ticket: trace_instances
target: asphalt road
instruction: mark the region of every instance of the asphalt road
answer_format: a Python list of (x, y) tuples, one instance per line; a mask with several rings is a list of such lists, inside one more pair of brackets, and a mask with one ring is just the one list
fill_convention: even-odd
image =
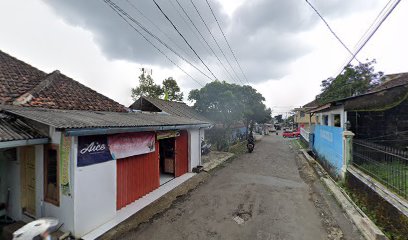
[(255, 239), (259, 240), (302, 239), (362, 239), (355, 227), (345, 216), (332, 197), (322, 185), (306, 162), (299, 157), (296, 151), (291, 149), (290, 141), (279, 136), (272, 135), (266, 137), (256, 145), (254, 152), (250, 154), (244, 154), (212, 172), (212, 176), (203, 184), (178, 200), (166, 211), (120, 237), (120, 239), (147, 239), (151, 240), (160, 239), (172, 240), (221, 239)]

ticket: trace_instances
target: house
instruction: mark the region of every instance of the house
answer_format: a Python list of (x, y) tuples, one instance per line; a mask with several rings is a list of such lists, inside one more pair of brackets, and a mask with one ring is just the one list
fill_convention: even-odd
[(352, 136), (357, 140), (384, 145), (405, 150), (408, 145), (408, 73), (386, 75), (384, 83), (372, 89), (367, 93), (333, 101), (309, 110), (309, 114), (317, 116), (317, 122), (312, 128), (313, 138), (312, 143), (315, 153), (321, 157), (329, 169), (331, 169), (334, 175), (340, 175), (344, 170), (348, 160), (346, 143), (345, 138)]
[(299, 108), (295, 108), (294, 111), (295, 112), (294, 119), (295, 124), (300, 128), (302, 128), (309, 132), (310, 129), (310, 125), (315, 124), (316, 122), (316, 116), (311, 116), (311, 114), (307, 112), (309, 110), (314, 108), (318, 106), (317, 100), (314, 100), (310, 102)]
[(153, 191), (155, 198), (193, 176), (192, 170), (200, 164), (201, 155), (200, 142), (200, 129), (210, 127), (209, 122), (190, 118), (152, 112), (129, 112), (127, 108), (66, 76), (57, 71), (47, 74), (5, 53), (0, 51), (0, 122), (0, 206), (6, 202), (5, 214), (14, 220), (26, 222), (43, 217), (55, 217), (59, 219), (62, 230), (71, 232), (76, 238), (93, 239), (132, 215), (145, 205), (147, 200), (141, 198)]
[[(211, 121), (197, 111), (183, 102), (175, 101), (170, 101), (146, 96), (142, 96), (131, 105), (129, 107), (131, 110), (136, 111), (156, 112), (176, 116), (193, 119), (211, 123)], [(204, 128), (200, 129), (199, 135), (200, 139), (200, 144), (205, 138), (205, 131), (213, 126), (212, 125), (208, 128)]]

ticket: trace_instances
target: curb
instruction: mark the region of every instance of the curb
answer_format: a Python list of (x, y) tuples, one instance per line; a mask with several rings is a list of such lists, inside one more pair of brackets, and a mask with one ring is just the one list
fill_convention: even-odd
[(337, 201), (339, 203), (351, 220), (360, 231), (364, 237), (368, 240), (389, 240), (385, 235), (365, 214), (351, 199), (336, 183), (328, 174), (317, 161), (310, 156), (305, 149), (299, 151), (301, 151), (309, 163), (314, 169), (322, 181), (325, 185), (331, 192)]

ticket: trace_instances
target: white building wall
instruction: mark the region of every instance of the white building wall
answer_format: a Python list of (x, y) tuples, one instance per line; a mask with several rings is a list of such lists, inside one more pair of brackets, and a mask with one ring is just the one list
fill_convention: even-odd
[(74, 196), (75, 194), (75, 214), (74, 218), (75, 222), (73, 234), (78, 238), (95, 229), (115, 217), (116, 213), (116, 161), (112, 161), (81, 167), (77, 167), (77, 137), (75, 137), (74, 157), (75, 161), (73, 163), (75, 175)]
[(189, 167), (188, 171), (191, 172), (193, 168), (198, 167), (196, 166), (200, 165), (201, 150), (200, 144), (201, 146), (200, 134), (200, 130), (198, 129), (190, 129), (188, 130), (189, 136)]
[[(74, 228), (74, 202), (73, 195), (69, 196), (66, 196), (62, 194), (61, 186), (59, 186), (60, 190), (60, 202), (58, 207), (50, 203), (43, 201), (44, 197), (43, 183), (39, 185), (41, 186), (40, 194), (42, 201), (43, 205), (41, 209), (41, 213), (42, 217), (54, 217), (58, 219), (60, 224), (63, 223), (61, 230), (68, 231), (72, 232)], [(61, 132), (55, 131), (55, 129), (51, 127), (50, 129), (51, 143), (54, 144), (60, 145), (61, 139)], [(44, 178), (44, 174), (43, 169), (44, 158), (42, 158), (41, 163), (41, 168), (36, 169), (40, 169), (41, 177), (37, 178), (42, 182)], [(70, 173), (72, 180), (74, 174), (72, 170)], [(71, 163), (73, 162), (72, 155), (70, 153), (70, 159)]]
[(10, 189), (10, 196), (8, 210), (8, 215), (13, 219), (17, 220), (21, 220), (22, 218), (21, 203), (21, 194), (20, 163), (20, 154), (18, 148), (16, 153), (17, 159), (15, 160), (7, 161), (6, 166), (7, 170), (6, 175), (6, 179), (7, 185), (6, 187)]

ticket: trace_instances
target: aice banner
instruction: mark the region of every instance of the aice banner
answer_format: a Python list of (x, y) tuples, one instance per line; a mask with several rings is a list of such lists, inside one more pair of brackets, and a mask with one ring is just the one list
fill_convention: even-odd
[(136, 133), (127, 133), (112, 135), (108, 136), (108, 142), (110, 151), (114, 159), (118, 159), (125, 158), (131, 156), (144, 154), (156, 151), (155, 150), (155, 132), (138, 132)]
[(113, 160), (112, 155), (111, 155), (107, 141), (107, 135), (97, 135), (95, 136), (82, 136), (78, 137), (78, 158), (77, 167), (81, 167)]

